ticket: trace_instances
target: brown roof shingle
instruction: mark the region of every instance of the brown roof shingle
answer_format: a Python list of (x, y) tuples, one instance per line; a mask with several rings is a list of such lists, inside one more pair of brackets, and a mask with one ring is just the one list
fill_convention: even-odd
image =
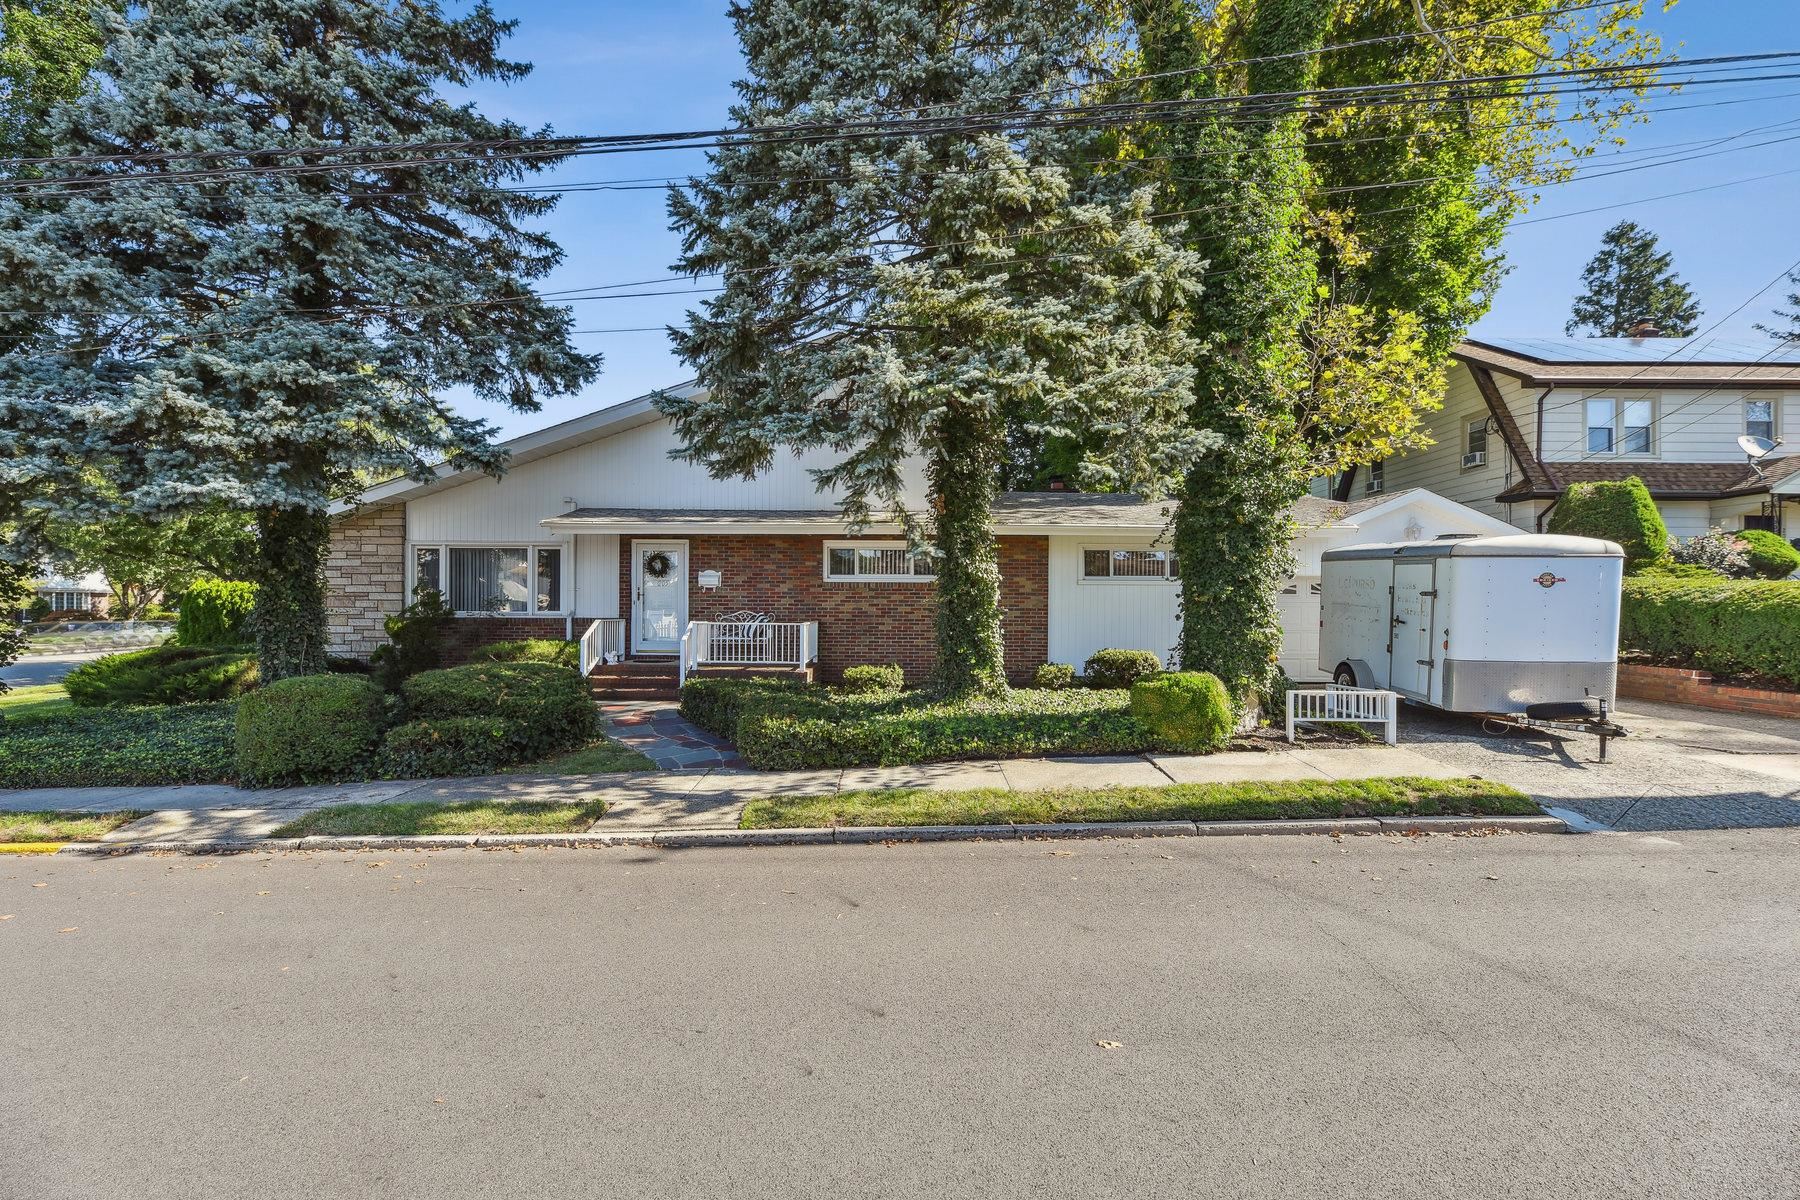
[[(1634, 476), (1641, 479), (1655, 499), (1713, 499), (1767, 492), (1772, 485), (1800, 471), (1800, 454), (1765, 460), (1761, 477), (1745, 463), (1718, 462), (1700, 463), (1659, 462), (1627, 463), (1581, 461), (1554, 464), (1554, 468), (1559, 484), (1587, 482), (1615, 482)], [(1553, 498), (1561, 494), (1561, 486), (1545, 486), (1523, 479), (1495, 497), (1500, 503)]]

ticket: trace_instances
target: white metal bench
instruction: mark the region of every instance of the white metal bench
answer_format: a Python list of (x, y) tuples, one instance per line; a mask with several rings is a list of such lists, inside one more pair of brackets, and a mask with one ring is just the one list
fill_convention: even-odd
[(1299, 724), (1338, 722), (1382, 725), (1385, 744), (1396, 745), (1398, 696), (1392, 691), (1346, 687), (1333, 684), (1320, 688), (1291, 687), (1286, 694), (1286, 738), (1292, 743), (1296, 737), (1296, 728)]
[(708, 648), (710, 660), (720, 663), (757, 663), (769, 661), (772, 655), (773, 620), (767, 614), (746, 610), (726, 614), (711, 623)]

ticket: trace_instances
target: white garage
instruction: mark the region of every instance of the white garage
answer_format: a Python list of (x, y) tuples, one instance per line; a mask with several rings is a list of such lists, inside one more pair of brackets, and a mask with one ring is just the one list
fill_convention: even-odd
[[(1168, 516), (1166, 504), (1144, 504), (1129, 497), (1088, 496), (1058, 504), (1058, 527), (1036, 529), (1049, 535), (1048, 643), (1050, 660), (1078, 668), (1097, 650), (1111, 647), (1154, 650), (1170, 662), (1178, 640), (1179, 564), (1169, 552), (1165, 532)], [(1510, 525), (1421, 488), (1344, 503), (1307, 496), (1296, 508), (1296, 576), (1277, 598), (1285, 638), (1280, 662), (1291, 678), (1324, 679), (1317, 666), (1320, 608), (1320, 555), (1327, 550), (1360, 543), (1426, 539), (1448, 534), (1495, 535), (1517, 532)]]

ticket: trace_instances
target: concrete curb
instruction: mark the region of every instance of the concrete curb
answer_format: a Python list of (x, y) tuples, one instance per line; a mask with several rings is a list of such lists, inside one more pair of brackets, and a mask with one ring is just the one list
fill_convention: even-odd
[(534, 848), (593, 848), (627, 846), (677, 848), (807, 845), (855, 845), (939, 841), (996, 841), (1278, 835), (1460, 834), (1489, 832), (1566, 833), (1577, 832), (1559, 818), (1544, 816), (1434, 816), (1316, 820), (1177, 821), (953, 826), (858, 827), (747, 830), (715, 829), (406, 837), (309, 837), (298, 839), (232, 839), (70, 843), (57, 853), (100, 857), (144, 853), (232, 854), (302, 850), (321, 851)]

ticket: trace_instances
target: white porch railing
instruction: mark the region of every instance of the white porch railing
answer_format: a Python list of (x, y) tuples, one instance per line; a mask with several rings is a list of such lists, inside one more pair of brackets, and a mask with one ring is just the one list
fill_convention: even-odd
[(625, 620), (621, 618), (601, 618), (591, 621), (580, 640), (579, 671), (584, 678), (610, 653), (615, 653), (622, 658), (625, 652)]
[(741, 612), (713, 621), (690, 621), (681, 640), (678, 662), (678, 684), (683, 684), (690, 673), (707, 666), (785, 667), (800, 670), (818, 660), (819, 622), (774, 622), (761, 614)]
[(1323, 688), (1290, 688), (1286, 695), (1286, 737), (1291, 743), (1295, 740), (1297, 724), (1313, 722), (1344, 722), (1382, 725), (1385, 744), (1396, 745), (1398, 696), (1392, 691), (1344, 687), (1329, 685)]

